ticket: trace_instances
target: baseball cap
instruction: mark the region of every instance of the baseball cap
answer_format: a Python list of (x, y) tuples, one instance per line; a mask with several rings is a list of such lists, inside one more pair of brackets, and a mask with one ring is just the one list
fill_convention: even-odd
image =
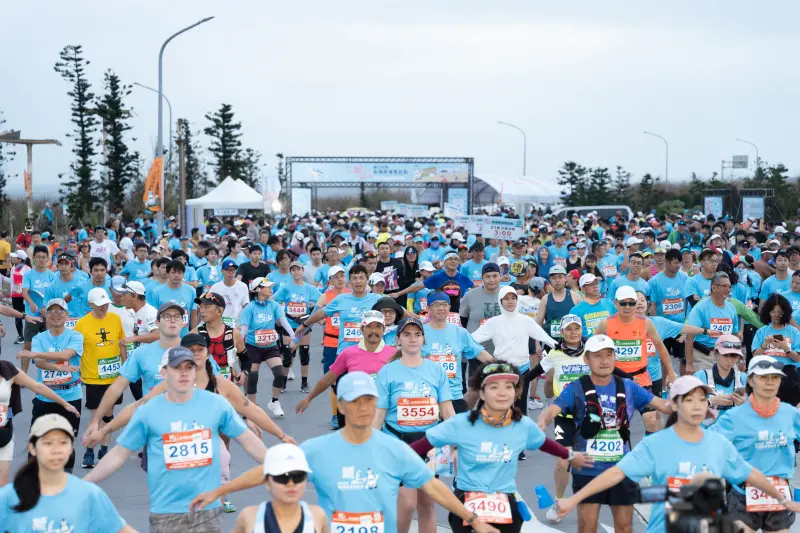
[(127, 279), (122, 276), (113, 276), (111, 282), (111, 291), (118, 293), (128, 293), (132, 292), (127, 285)]
[(29, 438), (39, 438), (53, 430), (62, 430), (74, 439), (74, 431), (71, 425), (67, 419), (61, 415), (57, 414), (47, 414), (37, 418), (32, 424), (30, 429)]
[(454, 251), (453, 251), (446, 253), (443, 259), (445, 261), (452, 258), (459, 259), (458, 253)]
[(125, 283), (128, 289), (135, 294), (141, 296), (145, 295), (146, 290), (144, 285), (138, 281), (130, 281)]
[(290, 269), (293, 268), (297, 267), (303, 269), (304, 269), (304, 264), (299, 261), (292, 261), (290, 265)]
[(457, 232), (452, 233), (451, 238), (451, 240), (455, 240), (464, 241), (463, 235), (459, 232), (455, 231)]
[(549, 272), (549, 276), (556, 275), (554, 274), (559, 274), (566, 275), (566, 270), (563, 266), (559, 265), (556, 265), (551, 268)]
[(615, 349), (615, 345), (612, 339), (606, 335), (599, 334), (601, 335), (595, 335), (591, 337), (586, 341), (585, 346), (585, 352), (597, 352), (603, 349)]
[(483, 265), (481, 275), (483, 275), (487, 273), (499, 273), (500, 271), (499, 266), (495, 263), (490, 262)]
[(105, 289), (100, 287), (97, 287), (90, 290), (87, 296), (88, 303), (98, 306), (106, 305), (112, 303)]
[(631, 299), (636, 300), (637, 298), (636, 291), (633, 287), (629, 286), (623, 286), (618, 288), (615, 294), (615, 300), (618, 301)]
[(419, 266), (419, 270), (423, 270), (427, 271), (432, 272), (436, 270), (433, 266), (433, 264), (429, 261), (421, 261)]
[(340, 273), (345, 271), (344, 270), (342, 266), (337, 265), (331, 267), (328, 272), (328, 279), (329, 279)]
[(380, 311), (372, 310), (364, 312), (362, 319), (362, 326), (372, 323), (380, 323), (381, 325), (385, 325), (385, 319), (383, 313)]
[(642, 244), (643, 240), (639, 238), (635, 237), (631, 237), (627, 239), (626, 243), (628, 246), (633, 245)]
[(595, 275), (590, 273), (586, 273), (581, 276), (579, 280), (579, 286), (582, 287), (589, 284), (593, 283), (598, 279)]
[(226, 307), (225, 301), (223, 296), (217, 293), (211, 292), (210, 291), (202, 294), (193, 301), (197, 304), (203, 303), (215, 305), (221, 307)]
[(786, 233), (788, 232), (786, 228), (784, 226), (780, 225), (774, 228), (773, 232), (777, 234), (780, 233)]
[(568, 314), (561, 318), (560, 327), (560, 331), (563, 331), (568, 325), (573, 324), (578, 324), (582, 329), (583, 325), (581, 318), (577, 315), (573, 314)]
[(58, 306), (62, 308), (64, 310), (68, 310), (68, 306), (65, 300), (61, 298), (53, 298), (48, 301), (46, 307), (45, 305), (45, 309), (48, 309), (53, 306)]
[(170, 309), (178, 309), (183, 315), (184, 310), (178, 303), (174, 302), (165, 302), (158, 307), (157, 314), (157, 320), (160, 319), (161, 315)]
[(347, 401), (353, 401), (362, 396), (370, 396), (379, 397), (377, 388), (372, 377), (363, 371), (347, 372), (339, 381), (337, 385), (337, 398)]
[(56, 263), (60, 262), (63, 260), (65, 260), (69, 262), (74, 263), (75, 259), (73, 255), (72, 254), (68, 254), (66, 252), (59, 254)]
[(719, 353), (726, 354), (737, 354), (743, 357), (743, 349), (741, 340), (737, 337), (732, 335), (722, 335), (716, 339), (715, 348)]
[(423, 243), (424, 241), (423, 237), (421, 236), (415, 236), (412, 240), (412, 242), (419, 243)]
[(231, 267), (238, 268), (238, 266), (236, 262), (232, 259), (226, 259), (222, 262), (221, 266), (222, 270), (226, 270)]
[(510, 261), (507, 257), (503, 256), (501, 256), (497, 258), (497, 264), (498, 266), (503, 265), (510, 265)]
[(401, 319), (397, 326), (396, 332), (398, 337), (406, 327), (410, 325), (416, 325), (421, 331), (425, 331), (424, 330), (422, 322), (418, 319), (411, 317), (406, 317)]
[(249, 290), (252, 292), (258, 288), (265, 287), (270, 287), (274, 285), (274, 282), (271, 281), (264, 277), (257, 277), (250, 282), (249, 286)]
[(194, 354), (187, 348), (183, 346), (175, 346), (167, 349), (162, 356), (161, 363), (159, 369), (169, 366), (174, 368), (186, 361), (190, 361), (195, 364)]
[(427, 301), (428, 307), (434, 303), (439, 302), (445, 302), (449, 305), (451, 303), (450, 296), (446, 293), (442, 291), (436, 291), (428, 294)]
[(368, 280), (368, 284), (371, 286), (376, 284), (379, 283), (384, 283), (385, 285), (385, 280), (382, 274), (375, 272), (375, 273), (371, 274)]
[(206, 347), (208, 346), (207, 338), (198, 333), (189, 333), (180, 340), (180, 346), (187, 348), (194, 345), (198, 345)]
[(126, 227), (124, 233), (126, 234), (130, 233), (134, 233), (136, 231), (131, 227)]
[(692, 375), (687, 375), (680, 377), (673, 382), (669, 391), (670, 395), (670, 399), (674, 399), (679, 396), (683, 396), (691, 392), (698, 387), (703, 389), (707, 393), (712, 393), (713, 389), (704, 383), (698, 378)]
[(546, 284), (546, 280), (541, 277), (535, 277), (530, 280), (529, 285), (534, 293), (539, 293), (543, 291)]
[(748, 366), (747, 375), (766, 375), (775, 374), (785, 376), (784, 372), (782, 370), (784, 364), (773, 357), (764, 355), (760, 355), (752, 358)]
[(294, 444), (288, 443), (281, 443), (269, 448), (265, 454), (263, 466), (263, 476), (278, 476), (293, 472), (301, 472), (312, 473), (304, 453), (300, 447)]
[(24, 261), (28, 259), (28, 257), (25, 251), (21, 250), (17, 250), (17, 251), (11, 254), (11, 255), (16, 257), (21, 260)]

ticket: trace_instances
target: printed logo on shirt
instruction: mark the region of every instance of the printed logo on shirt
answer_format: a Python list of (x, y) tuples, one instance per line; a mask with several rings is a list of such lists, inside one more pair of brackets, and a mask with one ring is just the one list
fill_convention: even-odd
[(100, 337), (100, 342), (96, 343), (96, 346), (100, 347), (104, 347), (107, 342), (110, 346), (114, 344), (114, 340), (108, 338), (109, 332), (104, 329), (106, 328), (100, 328), (100, 331), (94, 334)]
[(788, 444), (788, 439), (782, 430), (777, 433), (767, 430), (758, 432), (758, 441), (755, 445), (755, 449), (761, 450), (766, 449), (774, 449), (780, 447), (786, 447)]
[(362, 476), (362, 471), (354, 466), (344, 466), (342, 469), (341, 479), (337, 484), (338, 490), (369, 490), (377, 488), (378, 481), (380, 476), (378, 473), (373, 473), (371, 469), (367, 468), (365, 473)]
[(503, 444), (501, 449), (498, 444), (495, 444), (491, 441), (482, 441), (480, 447), (480, 453), (477, 453), (475, 457), (478, 463), (495, 463), (500, 462), (507, 463), (511, 461), (511, 451), (507, 444)]
[(256, 320), (260, 322), (265, 322), (272, 321), (273, 317), (272, 313), (266, 312), (257, 312), (256, 315)]
[(425, 383), (420, 384), (410, 381), (404, 382), (404, 391), (402, 395), (404, 397), (427, 397), (431, 396), (432, 390), (430, 386)]
[(71, 533), (75, 530), (75, 525), (71, 525), (64, 519), (61, 520), (59, 525), (57, 526), (55, 521), (47, 519), (49, 517), (36, 517), (32, 519), (31, 530), (35, 532), (48, 533)]
[(679, 287), (667, 287), (665, 292), (667, 297), (668, 296), (680, 296), (681, 291)]
[(483, 318), (486, 319), (492, 318), (496, 316), (500, 315), (500, 306), (498, 302), (490, 303), (485, 302), (484, 305)]

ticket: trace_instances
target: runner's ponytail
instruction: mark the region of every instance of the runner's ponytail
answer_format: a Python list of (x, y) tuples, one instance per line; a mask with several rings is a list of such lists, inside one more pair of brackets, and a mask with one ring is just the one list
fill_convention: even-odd
[[(11, 510), (20, 513), (24, 513), (34, 508), (38, 503), (41, 496), (41, 487), (39, 479), (39, 465), (36, 457), (31, 457), (20, 469), (14, 477), (13, 486), (20, 501)], [(36, 437), (32, 437), (30, 443), (34, 446), (37, 439)]]
[(211, 385), (213, 390), (216, 391), (217, 387), (216, 377), (214, 375), (210, 356), (206, 360), (205, 369), (207, 373), (209, 381)]
[(402, 355), (402, 351), (401, 349), (397, 349), (397, 351), (388, 359), (387, 364), (398, 360), (401, 359)]

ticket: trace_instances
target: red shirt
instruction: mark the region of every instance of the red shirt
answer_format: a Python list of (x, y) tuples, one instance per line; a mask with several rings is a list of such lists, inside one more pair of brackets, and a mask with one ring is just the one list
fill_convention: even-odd
[(19, 248), (26, 249), (30, 247), (32, 242), (32, 237), (28, 234), (23, 232), (18, 236), (16, 240), (16, 244)]

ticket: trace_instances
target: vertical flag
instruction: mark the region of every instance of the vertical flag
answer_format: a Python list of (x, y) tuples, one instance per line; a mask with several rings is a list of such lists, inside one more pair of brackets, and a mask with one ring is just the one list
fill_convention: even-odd
[(26, 169), (24, 172), (24, 185), (27, 196), (30, 198), (32, 194), (31, 185), (31, 175)]
[(162, 183), (163, 161), (163, 156), (158, 156), (154, 161), (148, 173), (145, 184), (145, 189), (143, 197), (143, 201), (146, 209), (156, 212), (161, 211)]

